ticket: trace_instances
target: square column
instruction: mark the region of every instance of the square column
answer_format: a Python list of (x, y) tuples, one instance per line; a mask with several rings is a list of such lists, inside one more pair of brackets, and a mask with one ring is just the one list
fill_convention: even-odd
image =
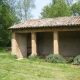
[(53, 53), (55, 54), (59, 54), (59, 50), (58, 37), (58, 32), (53, 32), (53, 51), (54, 49)]
[(36, 40), (36, 34), (37, 33), (33, 32), (31, 34), (31, 40), (32, 50), (32, 54), (30, 55), (37, 55), (37, 50), (36, 43), (37, 45)]
[(18, 48), (17, 39), (17, 34), (13, 32), (12, 35), (11, 46), (12, 44), (12, 52), (10, 52), (14, 55), (18, 55), (16, 54), (18, 49), (16, 48)]

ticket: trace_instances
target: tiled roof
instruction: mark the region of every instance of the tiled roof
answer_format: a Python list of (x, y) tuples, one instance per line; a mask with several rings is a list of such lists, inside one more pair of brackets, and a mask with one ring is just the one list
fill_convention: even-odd
[(49, 27), (54, 27), (67, 26), (73, 26), (80, 25), (80, 16), (73, 16), (69, 17), (64, 17), (52, 18), (38, 19), (31, 20), (27, 20), (16, 25), (10, 27), (9, 29), (16, 29), (29, 28), (36, 28)]

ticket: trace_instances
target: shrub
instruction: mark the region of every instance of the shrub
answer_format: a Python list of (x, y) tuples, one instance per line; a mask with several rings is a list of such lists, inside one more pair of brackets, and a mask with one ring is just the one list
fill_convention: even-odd
[(74, 59), (73, 57), (70, 57), (67, 62), (68, 63), (72, 63)]
[(30, 57), (29, 55), (29, 59), (34, 60), (38, 59), (40, 58), (36, 55), (31, 55)]
[(57, 63), (65, 63), (66, 61), (62, 56), (58, 54), (53, 54), (55, 55), (51, 54), (47, 56), (45, 60), (48, 62)]
[(47, 58), (45, 60), (48, 62), (53, 62), (53, 54), (51, 54), (45, 57)]
[(80, 65), (80, 55), (79, 55), (75, 57), (73, 61), (73, 64), (76, 65)]

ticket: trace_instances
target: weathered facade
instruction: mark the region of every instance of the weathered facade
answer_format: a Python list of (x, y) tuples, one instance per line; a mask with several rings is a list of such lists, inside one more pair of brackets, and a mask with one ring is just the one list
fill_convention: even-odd
[(28, 20), (21, 23), (17, 25), (15, 25), (9, 28), (10, 29), (12, 30), (12, 54), (16, 54), (18, 58), (24, 58), (29, 56), (30, 55), (34, 55), (34, 54), (44, 57), (47, 55), (52, 54), (59, 54), (65, 57), (74, 57), (80, 54), (80, 16), (75, 16), (71, 17), (66, 17), (54, 18), (44, 19), (32, 20)]

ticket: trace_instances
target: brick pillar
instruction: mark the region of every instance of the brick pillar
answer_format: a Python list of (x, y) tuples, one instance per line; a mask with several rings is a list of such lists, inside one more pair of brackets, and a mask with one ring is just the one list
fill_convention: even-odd
[(53, 51), (54, 49), (53, 53), (55, 54), (59, 54), (59, 50), (58, 37), (58, 32), (53, 32)]
[(34, 32), (32, 33), (31, 34), (31, 38), (32, 50), (32, 54), (30, 55), (37, 55), (37, 50), (36, 43), (37, 45), (36, 40), (36, 33)]

